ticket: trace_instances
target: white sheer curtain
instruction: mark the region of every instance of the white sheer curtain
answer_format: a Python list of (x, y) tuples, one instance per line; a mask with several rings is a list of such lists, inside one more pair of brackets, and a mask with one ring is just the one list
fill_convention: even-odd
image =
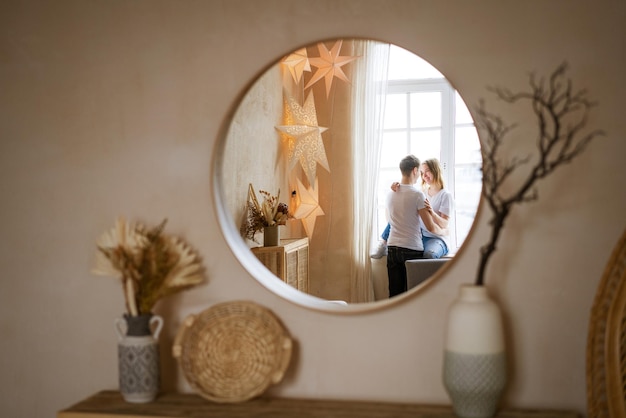
[(353, 223), (354, 237), (352, 248), (354, 262), (351, 274), (351, 302), (356, 303), (370, 302), (374, 300), (374, 288), (371, 277), (370, 249), (372, 245), (373, 230), (376, 220), (378, 175), (387, 81), (389, 54), (389, 44), (372, 41), (355, 41), (354, 55), (362, 57), (355, 66), (353, 76), (353, 139), (353, 192), (354, 212)]

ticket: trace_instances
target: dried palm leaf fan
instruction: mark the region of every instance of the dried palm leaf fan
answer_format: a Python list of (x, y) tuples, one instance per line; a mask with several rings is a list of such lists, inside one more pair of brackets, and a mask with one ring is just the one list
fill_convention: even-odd
[(207, 399), (222, 403), (242, 402), (261, 395), (270, 385), (280, 383), (290, 362), (292, 347), (292, 341), (283, 326), (270, 310), (250, 301), (235, 301), (218, 304), (196, 315), (191, 315), (186, 318), (177, 335), (173, 347), (173, 355), (178, 361), (187, 380), (194, 390)]

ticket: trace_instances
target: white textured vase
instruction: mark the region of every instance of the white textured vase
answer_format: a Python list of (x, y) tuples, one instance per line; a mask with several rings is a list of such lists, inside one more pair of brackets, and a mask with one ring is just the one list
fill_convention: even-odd
[[(159, 349), (157, 340), (163, 324), (161, 316), (148, 314), (137, 316), (128, 316), (116, 319), (115, 323), (118, 336), (118, 364), (120, 392), (126, 401), (132, 403), (145, 403), (153, 401), (158, 394), (160, 383), (160, 366)], [(151, 330), (151, 325), (155, 326), (154, 335)]]
[(454, 412), (459, 418), (488, 418), (494, 416), (506, 384), (506, 364), (504, 334), (501, 311), (499, 307), (489, 296), (484, 286), (462, 285), (458, 297), (449, 308), (445, 345), (443, 378), (445, 387), (451, 399)]

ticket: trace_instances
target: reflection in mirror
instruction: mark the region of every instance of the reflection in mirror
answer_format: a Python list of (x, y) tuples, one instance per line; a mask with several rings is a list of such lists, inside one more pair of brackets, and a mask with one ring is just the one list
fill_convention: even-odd
[(253, 235), (254, 240), (242, 238), (263, 264), (289, 284), (311, 295), (328, 300), (364, 303), (388, 298), (386, 258), (372, 259), (370, 255), (387, 223), (384, 202), (392, 182), (400, 180), (399, 161), (409, 153), (423, 160), (435, 158), (441, 162), (445, 187), (454, 197), (454, 209), (450, 217), (450, 260), (463, 243), (473, 222), (481, 192), (481, 158), (478, 138), (471, 116), (461, 98), (442, 74), (421, 58), (397, 46), (369, 40), (344, 39), (317, 43), (288, 54), (266, 70), (251, 86), (239, 104), (226, 135), (221, 163), (221, 200), (234, 223), (244, 231), (248, 219), (251, 185), (260, 206), (263, 202), (262, 189), (288, 206), (292, 218), (279, 228), (282, 241), (279, 247), (263, 247), (263, 229)]

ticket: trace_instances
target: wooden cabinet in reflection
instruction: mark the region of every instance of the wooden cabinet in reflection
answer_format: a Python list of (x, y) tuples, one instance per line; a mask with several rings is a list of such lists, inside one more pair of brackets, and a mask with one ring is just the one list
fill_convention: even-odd
[(274, 274), (288, 284), (303, 292), (308, 293), (309, 277), (309, 245), (308, 238), (289, 239), (280, 239), (280, 246), (260, 247), (250, 249), (260, 261)]

